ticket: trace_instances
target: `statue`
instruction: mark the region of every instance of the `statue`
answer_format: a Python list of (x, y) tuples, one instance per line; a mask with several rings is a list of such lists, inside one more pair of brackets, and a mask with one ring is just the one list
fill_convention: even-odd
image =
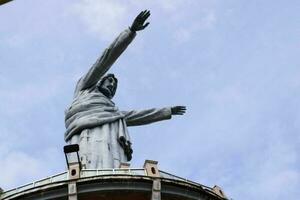
[(159, 109), (155, 108), (138, 111), (134, 110), (130, 111), (119, 111), (112, 100), (117, 88), (118, 80), (113, 74), (105, 74), (134, 38), (137, 31), (141, 31), (150, 24), (145, 22), (150, 15), (150, 11), (146, 10), (140, 13), (135, 19), (131, 26), (120, 34), (107, 49), (106, 48), (101, 56), (85, 75), (81, 77), (77, 83), (72, 104), (65, 112), (65, 123), (66, 127), (65, 140), (68, 144), (79, 144), (80, 148), (79, 154), (83, 168), (89, 169), (110, 168), (119, 168), (121, 163), (127, 162), (131, 160), (133, 151), (131, 147), (131, 141), (127, 130), (127, 126), (134, 126), (147, 124), (163, 120), (170, 119), (172, 115), (183, 115), (186, 109), (185, 106), (168, 107)]

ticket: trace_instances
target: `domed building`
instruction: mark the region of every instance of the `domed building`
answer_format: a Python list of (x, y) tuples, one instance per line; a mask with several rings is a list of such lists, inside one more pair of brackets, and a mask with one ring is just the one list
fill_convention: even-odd
[(171, 174), (158, 169), (156, 161), (146, 160), (143, 168), (138, 169), (130, 168), (124, 165), (117, 169), (81, 170), (79, 165), (70, 165), (68, 171), (25, 185), (19, 187), (14, 189), (3, 192), (0, 198), (2, 200), (89, 200), (174, 200), (225, 200), (227, 198), (221, 188), (217, 186), (209, 187), (203, 185)]

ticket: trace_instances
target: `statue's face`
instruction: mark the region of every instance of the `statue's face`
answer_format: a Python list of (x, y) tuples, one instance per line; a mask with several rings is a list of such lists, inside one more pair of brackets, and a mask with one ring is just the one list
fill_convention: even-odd
[(116, 80), (112, 77), (107, 77), (102, 83), (99, 87), (99, 89), (104, 95), (110, 99), (112, 99), (114, 95), (117, 88), (117, 84)]

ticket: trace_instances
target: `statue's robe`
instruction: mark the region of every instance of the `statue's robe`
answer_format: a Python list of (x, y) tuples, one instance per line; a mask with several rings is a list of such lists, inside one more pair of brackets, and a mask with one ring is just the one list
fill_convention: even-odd
[(83, 167), (88, 169), (111, 168), (119, 168), (121, 163), (130, 161), (132, 156), (131, 141), (127, 130), (127, 126), (142, 125), (171, 118), (171, 108), (166, 108), (156, 109), (156, 108), (138, 111), (120, 111), (111, 100), (101, 93), (96, 85), (98, 82), (135, 37), (135, 33), (127, 29), (119, 35), (109, 47), (104, 51), (102, 55), (90, 69), (78, 82), (75, 90), (73, 102), (70, 107), (66, 109), (65, 116), (65, 126), (66, 124), (65, 141), (69, 144), (79, 144), (80, 148), (79, 154)]

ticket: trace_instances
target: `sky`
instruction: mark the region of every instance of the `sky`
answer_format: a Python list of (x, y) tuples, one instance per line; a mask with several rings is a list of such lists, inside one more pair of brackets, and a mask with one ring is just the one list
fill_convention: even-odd
[(219, 185), (229, 198), (246, 200), (261, 199), (265, 200), (296, 199), (300, 196), (300, 60), (300, 1), (296, 0), (285, 1), (281, 0), (142, 0), (68, 0), (60, 1), (16, 0), (0, 7), (0, 156), (0, 187), (6, 190), (65, 171), (66, 165), (63, 152), (64, 140), (64, 110), (71, 102), (76, 82), (89, 68), (119, 33), (129, 27), (137, 14), (144, 9), (151, 10), (150, 24), (145, 30), (138, 32), (135, 39), (110, 70), (119, 78), (118, 90), (113, 100), (121, 110), (138, 109), (179, 105), (188, 106), (185, 116), (175, 116), (170, 120), (144, 126), (129, 128), (134, 150), (131, 167), (142, 168), (145, 159), (157, 160), (161, 170), (210, 186)]

